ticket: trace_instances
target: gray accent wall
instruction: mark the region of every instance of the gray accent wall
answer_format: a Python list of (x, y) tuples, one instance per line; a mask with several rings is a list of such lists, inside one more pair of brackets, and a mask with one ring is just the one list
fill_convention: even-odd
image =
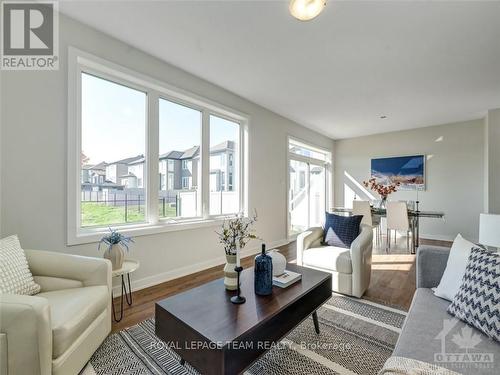
[[(479, 215), (483, 211), (484, 187), (484, 162), (485, 152), (484, 122), (483, 119), (375, 135), (336, 141), (334, 149), (335, 182), (334, 195), (335, 205), (344, 205), (344, 194), (347, 188), (352, 189), (361, 199), (368, 197), (356, 183), (362, 184), (363, 180), (370, 178), (370, 162), (372, 158), (424, 154), (426, 155), (426, 191), (419, 192), (420, 210), (434, 210), (446, 212), (446, 220), (432, 219), (423, 219), (421, 223), (421, 236), (434, 239), (452, 239), (459, 233), (474, 241), (478, 239)], [(416, 200), (416, 191), (402, 191), (389, 196), (393, 200)]]

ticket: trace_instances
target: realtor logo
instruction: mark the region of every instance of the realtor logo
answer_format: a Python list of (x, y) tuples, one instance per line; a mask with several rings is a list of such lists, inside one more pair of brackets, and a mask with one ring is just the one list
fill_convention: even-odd
[(3, 1), (1, 5), (2, 40), (0, 68), (7, 70), (53, 70), (58, 69), (58, 15), (56, 2), (29, 2)]
[[(474, 348), (482, 342), (482, 337), (469, 326), (461, 326), (460, 331), (456, 327), (459, 319), (443, 319), (443, 328), (435, 338), (441, 341), (441, 348), (440, 352), (434, 354), (434, 361), (437, 365), (448, 368), (456, 368), (460, 369), (467, 368), (481, 369), (494, 368), (495, 362), (494, 357), (494, 353), (478, 351)], [(453, 347), (451, 350), (447, 348), (447, 344)]]

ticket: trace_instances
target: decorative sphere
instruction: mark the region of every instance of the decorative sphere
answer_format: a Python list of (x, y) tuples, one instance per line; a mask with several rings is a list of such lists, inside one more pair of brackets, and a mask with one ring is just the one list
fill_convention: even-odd
[(272, 258), (273, 270), (273, 276), (277, 276), (282, 274), (285, 272), (286, 266), (286, 260), (285, 256), (280, 253), (275, 249), (273, 249), (266, 254)]

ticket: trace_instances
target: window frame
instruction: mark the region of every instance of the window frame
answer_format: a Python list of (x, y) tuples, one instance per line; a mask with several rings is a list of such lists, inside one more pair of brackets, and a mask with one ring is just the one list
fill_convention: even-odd
[(175, 169), (175, 161), (172, 159), (166, 159), (167, 161), (167, 166), (166, 170), (168, 174), (169, 172), (174, 173)]
[(171, 190), (175, 190), (175, 186), (174, 182), (175, 176), (174, 172), (167, 172), (166, 177), (167, 178), (166, 189), (167, 191)]
[[(221, 104), (177, 87), (70, 46), (68, 50), (68, 96), (67, 191), (67, 244), (71, 245), (98, 242), (104, 233), (109, 232), (108, 225), (101, 227), (81, 227), (81, 164), (80, 160), (81, 144), (81, 74), (86, 73), (144, 92), (146, 96), (146, 145), (143, 181), (146, 201), (145, 214), (145, 222), (125, 224), (112, 224), (113, 228), (127, 235), (137, 236), (220, 225), (224, 219), (232, 215), (209, 215), (209, 184), (210, 180), (209, 159), (210, 126), (209, 118), (212, 114), (239, 123), (239, 168), (238, 180), (240, 213), (248, 217), (248, 163), (249, 157), (248, 140), (250, 116)], [(202, 116), (200, 148), (200, 174), (199, 189), (201, 196), (201, 217), (191, 218), (160, 219), (158, 214), (159, 194), (159, 98), (168, 100), (200, 111)]]

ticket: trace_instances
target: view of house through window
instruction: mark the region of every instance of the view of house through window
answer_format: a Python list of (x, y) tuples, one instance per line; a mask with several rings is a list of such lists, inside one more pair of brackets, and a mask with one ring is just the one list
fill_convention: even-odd
[[(238, 115), (233, 116), (222, 110), (223, 115), (215, 115), (217, 108), (212, 105), (206, 105), (198, 99), (178, 98), (176, 94), (152, 87), (148, 81), (141, 81), (128, 71), (126, 78), (119, 71), (100, 74), (96, 68), (82, 66), (78, 78), (81, 89), (76, 112), (81, 114), (80, 122), (81, 146), (75, 153), (81, 160), (78, 172), (80, 180), (77, 202), (81, 213), (78, 228), (93, 228), (89, 232), (119, 225), (158, 223), (166, 226), (172, 223), (193, 222), (211, 216), (237, 214), (242, 209), (241, 204), (240, 147), (241, 123), (245, 119)], [(202, 168), (202, 150), (206, 150), (208, 168)], [(146, 134), (158, 134), (158, 139), (148, 139)], [(158, 148), (149, 146), (150, 141), (157, 142)], [(203, 129), (210, 135), (202, 140)], [(158, 189), (158, 199), (156, 193), (146, 194), (153, 189)], [(209, 191), (202, 194), (202, 187), (206, 185)]]
[(146, 124), (146, 93), (85, 73), (82, 73), (81, 78), (81, 195), (80, 202), (82, 227), (97, 226), (140, 222), (145, 220), (145, 207), (144, 164)]
[(162, 180), (167, 182), (159, 188), (159, 218), (180, 217), (196, 217), (201, 215), (201, 209), (199, 189), (201, 177), (200, 160), (201, 126), (202, 116), (200, 111), (160, 98), (159, 107), (159, 172)]
[(230, 121), (217, 116), (211, 115), (210, 122), (210, 215), (238, 213), (240, 209), (238, 178), (238, 173), (240, 173), (238, 166), (239, 154), (238, 156), (239, 144), (240, 125), (236, 122)]
[(310, 227), (321, 225), (324, 219), (327, 197), (327, 189), (326, 168), (329, 157), (328, 153), (310, 148), (305, 145), (290, 140), (289, 147), (289, 236), (295, 235), (305, 230)]

